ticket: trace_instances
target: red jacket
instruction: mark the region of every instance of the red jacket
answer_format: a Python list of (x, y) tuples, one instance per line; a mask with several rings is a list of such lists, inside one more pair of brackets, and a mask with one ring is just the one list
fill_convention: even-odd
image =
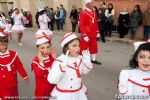
[(44, 65), (45, 66), (43, 66), (39, 64), (39, 60), (38, 57), (35, 57), (32, 62), (31, 67), (34, 72), (35, 76), (36, 85), (35, 90), (35, 96), (49, 96), (54, 87), (54, 85), (49, 83), (47, 79), (47, 78), (49, 71), (47, 70), (50, 70), (53, 62), (54, 60), (50, 54), (49, 57), (49, 58), (43, 61)]
[(17, 85), (18, 82), (17, 77), (17, 70), (21, 75), (24, 80), (25, 79), (28, 77), (26, 72), (24, 68), (23, 69), (23, 65), (18, 56), (16, 52), (14, 51), (9, 50), (8, 53), (9, 54), (1, 55), (0, 56), (0, 89), (3, 89), (12, 87), (16, 85)]
[(84, 10), (80, 13), (79, 26), (81, 32), (83, 37), (85, 36), (92, 37), (96, 37), (99, 32), (98, 29), (98, 22), (96, 14), (94, 10), (93, 10), (90, 12), (86, 9)]

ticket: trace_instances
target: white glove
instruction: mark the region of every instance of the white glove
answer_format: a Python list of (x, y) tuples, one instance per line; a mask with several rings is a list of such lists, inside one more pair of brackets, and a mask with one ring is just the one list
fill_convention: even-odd
[(88, 42), (89, 40), (89, 38), (87, 36), (83, 38), (84, 40), (84, 41)]
[(91, 61), (90, 53), (89, 50), (83, 50), (82, 53), (82, 59), (83, 63), (89, 67), (90, 68), (92, 68), (93, 67)]
[(66, 71), (68, 58), (68, 55), (70, 51), (68, 50), (66, 53), (66, 54), (62, 63), (61, 62), (61, 66), (63, 71)]
[(98, 32), (97, 37), (97, 38), (101, 36), (100, 35)]

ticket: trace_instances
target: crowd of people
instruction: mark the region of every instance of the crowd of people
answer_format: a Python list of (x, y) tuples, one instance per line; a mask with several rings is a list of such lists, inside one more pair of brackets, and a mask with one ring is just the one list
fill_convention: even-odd
[[(82, 81), (82, 75), (88, 74), (93, 68), (94, 64), (101, 65), (101, 62), (97, 61), (96, 57), (98, 53), (98, 49), (97, 38), (101, 37), (103, 42), (105, 42), (105, 36), (112, 36), (112, 27), (114, 20), (114, 16), (115, 12), (112, 3), (108, 4), (108, 8), (106, 7), (105, 2), (102, 2), (101, 7), (97, 9), (91, 0), (84, 0), (85, 6), (86, 8), (82, 10), (81, 7), (78, 12), (75, 6), (73, 6), (69, 18), (71, 19), (72, 27), (72, 32), (66, 32), (62, 38), (61, 42), (62, 52), (60, 56), (56, 57), (56, 51), (51, 47), (53, 38), (55, 34), (53, 32), (53, 27), (54, 19), (56, 22), (57, 30), (62, 31), (66, 16), (66, 11), (61, 3), (60, 7), (57, 7), (57, 11), (54, 12), (52, 8), (39, 8), (36, 14), (36, 21), (38, 29), (35, 35), (36, 39), (36, 43), (37, 53), (33, 59), (31, 65), (31, 69), (35, 76), (35, 89), (34, 93), (35, 97), (35, 100), (88, 100), (88, 96), (87, 88)], [(143, 42), (137, 42), (134, 44), (136, 49), (132, 59), (129, 63), (131, 69), (127, 70), (122, 70), (119, 77), (118, 90), (118, 97), (131, 96), (135, 96), (135, 97), (140, 95), (145, 97), (150, 95), (150, 73), (150, 47), (149, 30), (150, 26), (149, 19), (150, 11), (149, 13), (150, 5), (149, 1), (147, 9), (142, 15), (139, 5), (135, 5), (135, 8), (131, 15), (128, 14), (125, 8), (120, 14), (118, 22), (119, 22), (118, 30), (120, 34), (120, 38), (123, 38), (126, 33), (127, 35), (126, 28), (130, 25), (132, 33), (132, 39), (134, 39), (137, 26), (143, 24), (144, 26), (144, 40), (148, 40)], [(28, 12), (24, 13), (20, 12), (18, 8), (14, 8), (12, 13), (10, 13), (11, 17), (10, 19), (6, 19), (5, 15), (1, 12), (0, 17), (0, 69), (0, 99), (5, 100), (6, 96), (9, 96), (16, 100), (18, 100), (18, 89), (17, 72), (19, 72), (23, 79), (29, 84), (29, 77), (26, 72), (16, 52), (8, 49), (8, 38), (11, 37), (11, 33), (15, 32), (17, 36), (17, 41), (20, 47), (22, 44), (22, 38), (25, 27), (32, 27), (32, 15)], [(78, 24), (79, 30), (81, 34), (81, 37), (78, 37), (75, 32), (76, 24)], [(127, 23), (124, 18), (130, 19)], [(143, 19), (143, 23), (140, 23), (141, 19)], [(136, 21), (136, 25), (133, 21)], [(128, 23), (134, 23), (133, 25)], [(137, 17), (140, 19), (135, 19)], [(25, 16), (29, 16), (25, 18)]]

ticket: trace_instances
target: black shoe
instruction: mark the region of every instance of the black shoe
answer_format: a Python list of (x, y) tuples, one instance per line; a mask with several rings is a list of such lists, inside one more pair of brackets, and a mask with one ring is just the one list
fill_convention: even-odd
[(90, 61), (93, 63), (99, 65), (103, 64), (102, 63), (96, 60), (94, 61)]

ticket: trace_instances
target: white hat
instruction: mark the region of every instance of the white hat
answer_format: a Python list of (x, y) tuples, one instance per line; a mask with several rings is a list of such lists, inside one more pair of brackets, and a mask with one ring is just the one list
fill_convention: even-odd
[(4, 31), (0, 29), (0, 37), (8, 36), (8, 34), (4, 32)]
[(61, 42), (61, 47), (63, 48), (65, 44), (66, 44), (72, 40), (78, 38), (75, 34), (74, 32), (68, 32), (70, 33), (65, 33), (65, 34)]
[(15, 10), (19, 8), (15, 7), (12, 9)]
[(85, 4), (92, 2), (92, 0), (85, 0)]
[[(49, 42), (51, 40), (51, 37), (48, 35), (46, 33), (42, 32), (40, 34), (36, 34), (36, 39), (38, 40), (36, 41), (36, 45), (43, 44), (43, 43)], [(38, 32), (39, 33), (39, 32)]]
[(44, 10), (44, 8), (38, 8), (38, 12), (40, 12)]
[(141, 44), (145, 43), (147, 42), (142, 41), (144, 42), (135, 42), (133, 43), (135, 51), (136, 51)]

